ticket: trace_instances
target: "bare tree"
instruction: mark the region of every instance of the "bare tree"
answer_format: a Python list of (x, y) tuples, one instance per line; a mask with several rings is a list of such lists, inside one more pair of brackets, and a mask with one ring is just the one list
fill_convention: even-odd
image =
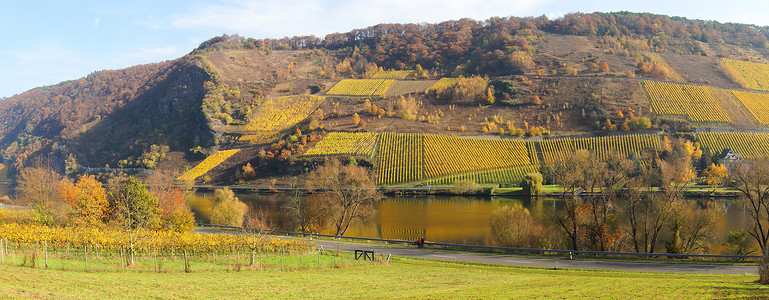
[(267, 215), (262, 209), (256, 208), (249, 208), (244, 217), (241, 237), (244, 244), (251, 252), (250, 266), (255, 264), (255, 252), (263, 247), (268, 242), (265, 231), (272, 227), (269, 223)]
[(577, 196), (581, 188), (581, 183), (585, 177), (585, 172), (590, 166), (590, 153), (585, 150), (578, 150), (555, 164), (553, 171), (555, 183), (560, 185), (564, 189), (562, 194), (564, 203), (564, 207), (560, 211), (554, 212), (553, 216), (555, 221), (566, 234), (570, 244), (569, 247), (574, 250), (579, 250), (580, 246), (579, 239), (581, 235), (580, 231), (579, 212), (582, 202)]
[(734, 186), (743, 196), (746, 200), (745, 205), (752, 219), (752, 226), (748, 231), (751, 236), (756, 239), (763, 254), (763, 258), (759, 268), (760, 280), (763, 283), (769, 283), (769, 173), (769, 158), (764, 157), (735, 164), (731, 174), (731, 178), (734, 182)]
[(320, 195), (326, 202), (329, 213), (330, 220), (335, 229), (335, 235), (344, 235), (354, 220), (359, 219), (365, 219), (371, 215), (373, 203), (381, 198), (381, 194), (375, 189), (375, 182), (369, 170), (365, 168), (349, 164), (344, 166), (338, 159), (327, 159), (323, 166), (319, 167), (308, 175), (307, 186), (314, 189), (313, 193)]
[(39, 220), (49, 225), (62, 222), (66, 216), (69, 206), (64, 200), (59, 197), (58, 188), (62, 176), (51, 169), (47, 164), (40, 162), (31, 167), (28, 167), (21, 170), (18, 180), (18, 185), (16, 188), (16, 201), (21, 204), (29, 205), (36, 211)]

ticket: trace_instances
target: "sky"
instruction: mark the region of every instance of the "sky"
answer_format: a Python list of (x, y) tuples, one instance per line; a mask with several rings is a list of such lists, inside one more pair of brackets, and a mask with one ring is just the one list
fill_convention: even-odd
[(213, 1), (191, 0), (75, 0), (71, 1), (51, 0), (0, 0), (0, 97), (8, 97), (36, 87), (77, 79), (96, 71), (125, 68), (133, 65), (157, 62), (178, 58), (190, 52), (206, 39), (227, 33), (260, 39), (304, 35), (315, 35), (321, 38), (330, 33), (348, 31), (381, 23), (432, 23), (469, 17), (480, 21), (495, 16), (535, 17), (545, 15), (552, 19), (574, 12), (607, 12), (620, 11), (645, 12), (690, 18), (769, 26), (769, 0), (694, 1), (648, 0), (643, 1), (563, 0), (332, 0), (223, 0)]

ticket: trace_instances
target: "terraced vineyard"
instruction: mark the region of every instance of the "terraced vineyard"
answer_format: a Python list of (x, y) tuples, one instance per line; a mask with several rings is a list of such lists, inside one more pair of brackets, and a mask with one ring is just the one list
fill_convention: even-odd
[(316, 109), (325, 98), (311, 95), (297, 95), (293, 96), (288, 96), (273, 98), (267, 98), (256, 110), (249, 123), (241, 128), (245, 131), (277, 131), (288, 128), (305, 119)]
[(199, 177), (203, 175), (223, 162), (241, 150), (239, 149), (234, 149), (228, 150), (219, 151), (210, 156), (205, 159), (192, 169), (177, 178), (177, 180), (194, 180)]
[(448, 176), (428, 180), (424, 183), (434, 185), (450, 185), (459, 180), (470, 180), (479, 183), (497, 183), (510, 182), (515, 183), (520, 182), (527, 173), (531, 173), (538, 172), (538, 166), (532, 165), (525, 165), (527, 166), (522, 166), (474, 172)]
[(539, 142), (543, 158), (544, 164), (552, 164), (559, 161), (563, 160), (569, 153), (575, 151), (574, 144), (572, 139), (568, 137), (564, 138), (543, 140)]
[(382, 71), (379, 71), (370, 78), (375, 79), (398, 79), (403, 80), (415, 72), (412, 70), (386, 70)]
[(288, 129), (307, 118), (325, 99), (324, 97), (309, 95), (293, 95), (266, 99), (258, 106), (246, 125), (238, 126), (227, 126), (225, 131), (242, 134), (237, 141), (253, 144), (262, 144), (275, 142), (280, 136), (281, 131)]
[(421, 180), (423, 172), (423, 137), (421, 134), (381, 133), (379, 138), (378, 157), (378, 184), (388, 184)]
[(442, 78), (436, 82), (432, 85), (427, 88), (426, 91), (437, 90), (442, 90), (448, 88), (450, 88), (454, 86), (459, 82), (460, 78)]
[[(537, 170), (541, 160), (548, 164), (552, 164), (563, 159), (570, 153), (579, 149), (591, 150), (601, 159), (605, 159), (611, 152), (617, 152), (626, 157), (639, 156), (644, 149), (661, 149), (660, 135), (652, 134), (631, 134), (600, 137), (547, 139), (539, 141), (525, 141), (513, 139), (497, 139), (458, 137), (453, 136), (391, 133), (331, 133), (306, 152), (303, 156), (340, 155), (358, 155), (377, 158), (378, 185), (411, 182), (422, 182), (432, 184), (449, 184), (458, 179), (470, 179), (480, 183), (518, 182), (525, 174)], [(763, 143), (769, 146), (769, 134), (767, 134)]]
[(581, 149), (592, 151), (601, 159), (605, 159), (610, 152), (617, 152), (626, 157), (633, 155), (640, 158), (640, 152), (645, 149), (659, 149), (661, 145), (660, 137), (655, 134), (631, 134), (629, 135), (619, 135), (604, 137), (572, 138), (565, 138), (549, 140), (544, 140), (540, 142), (543, 159), (546, 164), (551, 164), (563, 159), (566, 155), (573, 151)]
[(769, 155), (769, 133), (735, 132), (705, 132), (696, 134), (702, 146), (709, 149), (713, 154), (717, 154), (728, 148), (737, 153), (746, 159), (751, 159)]
[(409, 81), (402, 80), (398, 80), (384, 93), (389, 96), (402, 95), (412, 93), (421, 93), (426, 91), (426, 89), (436, 83), (438, 81), (432, 80), (407, 80)]
[(467, 138), (439, 135), (424, 135), (424, 178), (430, 178), (481, 170), (494, 169), (517, 166), (530, 165), (531, 161), (524, 141), (508, 139), (489, 139)]
[(376, 149), (378, 133), (353, 133), (331, 132), (311, 148), (306, 151), (302, 156), (322, 156), (345, 155), (356, 155), (368, 157), (373, 157)]
[(253, 132), (253, 134), (242, 135), (238, 139), (238, 141), (253, 144), (263, 144), (272, 142), (277, 139), (279, 135), (278, 131), (264, 131), (260, 132)]
[(331, 88), (326, 94), (329, 95), (352, 96), (375, 96), (384, 97), (386, 92), (395, 81), (391, 79), (343, 79)]
[(721, 60), (738, 73), (744, 81), (748, 88), (758, 90), (769, 91), (769, 65), (765, 64), (729, 59), (723, 59)]
[(644, 81), (643, 85), (646, 90), (655, 113), (659, 115), (677, 115), (684, 116), (694, 122), (708, 122), (727, 123), (732, 122), (713, 96), (709, 88), (704, 86), (684, 85), (664, 82)]
[(769, 125), (769, 94), (739, 91), (733, 90), (732, 93), (750, 112), (756, 119), (759, 123), (765, 125)]

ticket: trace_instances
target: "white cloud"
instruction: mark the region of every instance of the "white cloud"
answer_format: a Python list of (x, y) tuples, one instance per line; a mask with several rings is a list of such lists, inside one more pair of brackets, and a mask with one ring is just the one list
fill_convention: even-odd
[(95, 17), (93, 21), (92, 29), (97, 29), (99, 27), (101, 18), (99, 17)]
[(258, 1), (233, 0), (212, 4), (195, 5), (190, 10), (172, 17), (171, 25), (177, 28), (201, 30), (224, 30), (230, 33), (237, 33), (258, 38), (267, 37), (277, 37), (314, 34), (320, 36), (334, 32), (342, 32), (382, 23), (408, 23), (437, 22), (468, 17), (481, 20), (494, 16), (525, 16), (532, 15), (536, 8), (553, 1), (551, 0), (520, 0), (516, 1), (494, 0), (382, 0), (374, 2), (349, 0), (339, 1), (326, 0)]

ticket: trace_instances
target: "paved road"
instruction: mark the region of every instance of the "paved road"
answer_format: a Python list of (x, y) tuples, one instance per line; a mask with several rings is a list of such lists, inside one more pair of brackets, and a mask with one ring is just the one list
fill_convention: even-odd
[(504, 265), (532, 267), (599, 270), (633, 271), (644, 272), (685, 273), (720, 274), (757, 274), (757, 266), (753, 264), (743, 265), (719, 264), (642, 262), (640, 262), (588, 259), (581, 259), (577, 257), (571, 260), (567, 258), (550, 258), (546, 257), (536, 258), (518, 255), (487, 254), (474, 252), (441, 250), (426, 248), (421, 249), (407, 246), (341, 242), (314, 239), (317, 247), (322, 247), (327, 250), (353, 251), (358, 250), (372, 250), (378, 255), (388, 255), (426, 259)]
[[(684, 262), (678, 263), (667, 263), (648, 261), (643, 262), (607, 260), (601, 260), (594, 258), (584, 258), (574, 257), (574, 259), (545, 257), (535, 257), (518, 255), (489, 254), (474, 252), (432, 249), (428, 247), (419, 249), (414, 246), (362, 243), (314, 239), (316, 247), (325, 249), (352, 252), (356, 250), (367, 250), (374, 251), (376, 255), (387, 255), (425, 259), (517, 266), (551, 268), (597, 270), (629, 271), (642, 272), (719, 274), (757, 274), (757, 264), (741, 264), (737, 265), (712, 263), (713, 264), (693, 263)], [(238, 232), (209, 228), (197, 228), (196, 231), (203, 233), (236, 233)], [(284, 239), (303, 240), (310, 240), (306, 238), (294, 237), (279, 237)]]

